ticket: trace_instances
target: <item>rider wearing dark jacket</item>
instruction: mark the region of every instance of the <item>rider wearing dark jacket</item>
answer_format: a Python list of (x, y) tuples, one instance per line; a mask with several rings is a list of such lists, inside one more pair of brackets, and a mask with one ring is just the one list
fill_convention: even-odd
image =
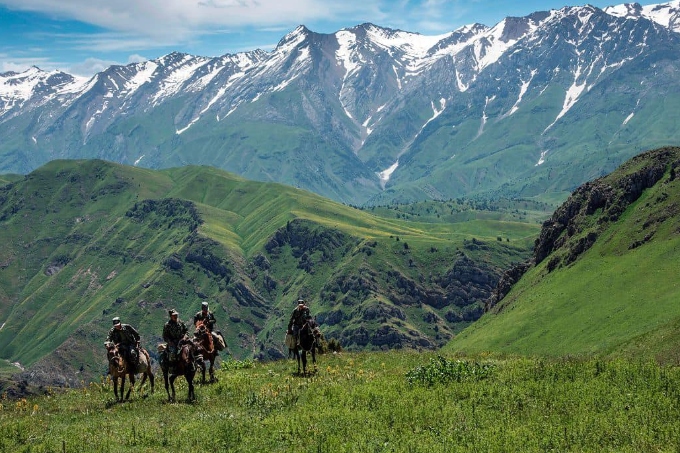
[(299, 332), (302, 327), (306, 321), (307, 318), (311, 316), (309, 308), (305, 305), (305, 301), (302, 299), (298, 299), (298, 304), (292, 313), (288, 324), (287, 331), (292, 334), (297, 338), (299, 338)]
[(187, 327), (183, 321), (179, 320), (177, 311), (172, 308), (169, 312), (170, 319), (165, 324), (163, 330), (163, 340), (167, 343), (170, 361), (174, 361), (179, 347), (179, 342), (184, 338), (188, 331)]
[(202, 302), (201, 307), (201, 311), (197, 312), (194, 316), (193, 321), (195, 326), (199, 321), (203, 321), (204, 324), (210, 333), (213, 331), (216, 323), (215, 315), (208, 309), (208, 302)]
[(121, 323), (119, 317), (115, 317), (113, 320), (113, 327), (109, 330), (106, 341), (118, 345), (124, 359), (129, 363), (136, 366), (138, 363), (138, 357), (139, 355), (137, 350), (140, 340), (140, 334), (130, 325)]

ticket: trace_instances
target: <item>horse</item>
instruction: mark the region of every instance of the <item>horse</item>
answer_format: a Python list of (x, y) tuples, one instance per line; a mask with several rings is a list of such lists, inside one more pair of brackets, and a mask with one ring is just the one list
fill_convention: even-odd
[(168, 402), (174, 402), (176, 399), (176, 395), (174, 382), (178, 376), (184, 376), (188, 386), (188, 392), (187, 401), (193, 401), (196, 399), (193, 381), (195, 376), (197, 366), (201, 366), (203, 359), (198, 353), (196, 345), (186, 337), (179, 342), (179, 349), (177, 353), (178, 358), (173, 364), (173, 369), (171, 373), (170, 368), (170, 363), (168, 359), (167, 344), (159, 344), (158, 351), (166, 357), (160, 361), (161, 369), (163, 373), (165, 387), (168, 397)]
[(299, 344), (292, 350), (297, 361), (297, 374), (301, 374), (301, 363), (302, 365), (302, 374), (307, 375), (307, 353), (311, 351), (312, 363), (316, 368), (316, 350), (318, 338), (320, 337), (321, 333), (315, 322), (309, 318), (299, 330)]
[[(135, 375), (141, 373), (143, 377), (140, 386), (143, 387), (147, 377), (150, 382), (150, 393), (154, 393), (154, 375), (151, 368), (151, 361), (149, 353), (143, 348), (138, 348), (139, 354), (139, 358), (137, 367), (133, 369), (123, 356), (120, 351), (119, 345), (108, 341), (105, 345), (107, 352), (107, 356), (109, 367), (109, 372), (114, 384), (114, 393), (117, 401), (122, 402), (124, 393), (125, 382), (126, 376), (129, 376), (130, 385), (126, 395), (125, 393), (125, 400), (129, 399), (131, 391), (135, 384)], [(120, 387), (120, 396), (118, 393), (118, 384), (119, 378), (121, 382)]]
[(198, 353), (202, 355), (203, 359), (200, 365), (202, 376), (202, 384), (206, 384), (206, 361), (210, 362), (209, 370), (210, 383), (213, 383), (217, 381), (214, 374), (214, 367), (218, 353), (214, 341), (212, 334), (202, 320), (196, 323), (196, 329), (194, 333), (194, 343), (197, 347)]

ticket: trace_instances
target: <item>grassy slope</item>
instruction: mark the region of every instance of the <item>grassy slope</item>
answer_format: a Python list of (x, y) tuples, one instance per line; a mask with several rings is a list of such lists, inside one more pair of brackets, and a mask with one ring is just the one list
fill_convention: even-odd
[[(9, 215), (0, 234), (7, 247), (0, 248), (0, 318), (5, 325), (0, 331), (3, 358), (29, 365), (47, 357), (59, 358), (94, 375), (100, 372), (100, 346), (114, 312), (140, 328), (145, 345), (153, 345), (159, 338), (167, 307), (177, 307), (185, 320), (198, 308), (197, 299), (207, 296), (216, 302), (221, 326), (227, 333), (231, 351), (239, 358), (253, 354), (251, 338), (240, 335), (250, 331), (263, 337), (273, 331), (270, 342), (279, 346), (278, 332), (296, 295), (320, 292), (330, 279), (350, 275), (362, 269), (384, 273), (397, 269), (414, 279), (447, 270), (459, 247), (472, 257), (495, 261), (500, 268), (507, 266), (528, 248), (539, 226), (523, 222), (486, 220), (452, 224), (408, 221), (377, 216), (286, 186), (248, 181), (210, 167), (183, 167), (159, 172), (96, 161), (55, 161), (35, 172), (7, 192), (7, 213), (17, 208), (17, 215)], [(315, 273), (307, 274), (298, 269), (297, 260), (273, 263), (280, 268), (280, 285), (265, 303), (273, 305), (269, 320), (260, 321), (265, 308), (234, 303), (236, 275), (249, 269), (250, 261), (278, 229), (297, 217), (365, 241), (379, 239), (372, 255), (353, 252), (338, 258), (337, 269), (319, 264)], [(185, 265), (184, 273), (168, 272), (163, 263), (173, 256), (185, 257), (193, 245), (186, 226), (171, 227), (159, 216), (136, 222), (124, 214), (142, 200), (176, 197), (194, 201), (204, 221), (198, 228), (198, 238), (209, 238), (218, 244), (216, 252), (230, 270), (232, 276), (221, 280), (195, 264)], [(404, 326), (437, 335), (421, 318), (423, 313), (411, 310), (412, 323)], [(466, 250), (472, 237), (487, 240), (488, 249)], [(317, 309), (335, 310), (338, 306), (320, 301)], [(496, 241), (498, 235), (511, 239), (510, 243)], [(56, 273), (49, 275), (50, 265), (59, 265)], [(362, 307), (349, 307), (360, 317)], [(253, 323), (251, 328), (237, 318)]]
[(156, 393), (146, 398), (134, 391), (130, 403), (115, 404), (110, 382), (94, 383), (80, 390), (20, 400), (0, 399), (0, 450), (45, 452), (180, 451), (208, 452), (219, 451), (260, 452), (308, 451), (343, 452), (525, 452), (565, 451), (600, 452), (675, 451), (680, 438), (679, 416), (680, 370), (643, 361), (567, 360), (524, 359), (482, 356), (469, 359), (436, 358), (434, 353), (395, 352), (325, 355), (318, 357), (318, 371), (306, 379), (295, 374), (295, 362), (282, 360), (268, 363), (227, 362), (217, 374), (219, 383), (196, 387), (197, 401), (191, 405), (184, 402), (187, 389), (183, 378), (177, 379), (179, 403), (168, 403), (162, 383), (157, 381)]
[[(663, 361), (677, 361), (680, 318), (680, 286), (677, 282), (678, 259), (680, 255), (680, 218), (677, 203), (680, 198), (680, 180), (669, 181), (667, 174), (663, 181), (648, 189), (623, 214), (617, 221), (600, 234), (595, 244), (573, 263), (548, 273), (546, 269), (548, 258), (524, 275), (502, 302), (497, 311), (488, 314), (455, 338), (446, 349), (452, 351), (499, 351), (523, 354), (560, 356), (570, 354), (604, 354), (654, 357)], [(630, 247), (653, 232), (652, 238), (638, 247)], [(597, 213), (588, 221), (596, 225)]]

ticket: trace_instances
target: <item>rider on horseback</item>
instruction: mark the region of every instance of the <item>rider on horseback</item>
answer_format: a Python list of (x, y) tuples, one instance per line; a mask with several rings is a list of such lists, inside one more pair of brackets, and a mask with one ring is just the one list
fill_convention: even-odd
[(288, 324), (287, 331), (290, 334), (294, 335), (297, 344), (299, 344), (299, 334), (300, 330), (304, 325), (308, 317), (311, 317), (309, 308), (305, 304), (305, 300), (301, 298), (297, 300), (298, 304), (292, 313)]
[(125, 360), (133, 366), (138, 366), (139, 354), (137, 348), (139, 347), (140, 337), (139, 333), (131, 326), (127, 324), (122, 324), (119, 317), (113, 317), (113, 326), (108, 333), (106, 341), (117, 344)]
[(167, 343), (168, 355), (168, 361), (171, 363), (176, 361), (177, 357), (177, 352), (179, 348), (179, 342), (184, 338), (188, 331), (185, 323), (178, 318), (178, 313), (175, 309), (171, 309), (169, 312), (170, 319), (165, 324), (163, 330), (163, 340)]
[(220, 331), (214, 331), (216, 322), (213, 312), (209, 310), (209, 302), (203, 301), (201, 305), (201, 311), (197, 312), (194, 316), (193, 322), (196, 327), (199, 322), (202, 321), (204, 326), (206, 327), (209, 333), (213, 336), (213, 340), (216, 346), (216, 355), (220, 355), (218, 351), (224, 349), (225, 341)]
[(194, 316), (194, 326), (200, 321), (204, 321), (202, 322), (211, 333), (213, 331), (216, 320), (213, 313), (208, 308), (208, 302), (203, 301), (201, 305), (201, 311), (197, 312)]

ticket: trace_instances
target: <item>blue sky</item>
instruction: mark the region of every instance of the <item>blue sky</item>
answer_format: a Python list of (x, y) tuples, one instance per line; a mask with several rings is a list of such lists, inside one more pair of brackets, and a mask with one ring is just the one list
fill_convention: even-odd
[[(160, 57), (173, 51), (205, 56), (215, 56), (255, 49), (271, 50), (283, 36), (302, 23), (314, 32), (329, 33), (366, 22), (428, 35), (445, 33), (475, 22), (491, 26), (508, 16), (524, 16), (536, 11), (588, 4), (600, 7), (626, 3), (622, 1), (607, 1), (569, 2), (565, 0), (163, 0), (0, 0), (0, 73), (8, 71), (22, 71), (33, 65), (45, 70), (60, 70), (73, 74), (89, 76), (113, 64), (126, 64)], [(640, 1), (642, 5), (655, 4), (663, 1)]]

